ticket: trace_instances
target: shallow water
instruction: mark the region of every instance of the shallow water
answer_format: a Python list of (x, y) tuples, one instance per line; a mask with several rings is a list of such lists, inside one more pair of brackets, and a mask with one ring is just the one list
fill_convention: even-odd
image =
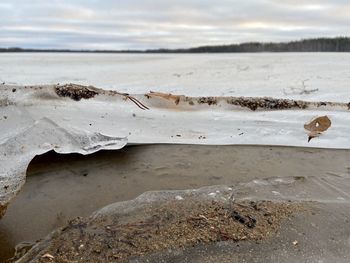
[(65, 224), (68, 220), (78, 216), (86, 216), (106, 205), (114, 202), (131, 199), (146, 191), (153, 190), (164, 190), (198, 188), (202, 186), (225, 184), (230, 185), (238, 183), (249, 182), (253, 180), (274, 177), (312, 176), (321, 177), (330, 176), (350, 177), (350, 150), (338, 150), (282, 147), (252, 146), (210, 146), (188, 145), (148, 145), (146, 146), (130, 146), (118, 151), (104, 151), (87, 156), (75, 155), (59, 155), (52, 152), (36, 158), (30, 165), (27, 172), (27, 181), (20, 193), (10, 205), (6, 214), (0, 222), (0, 260), (10, 257), (16, 244), (23, 241), (32, 241), (42, 238), (54, 229)]

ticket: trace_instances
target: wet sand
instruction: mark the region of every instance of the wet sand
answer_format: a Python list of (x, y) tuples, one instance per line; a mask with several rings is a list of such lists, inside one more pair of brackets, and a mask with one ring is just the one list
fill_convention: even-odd
[(224, 184), (229, 185), (259, 179), (274, 177), (303, 176), (350, 175), (350, 150), (332, 150), (277, 147), (235, 146), (156, 145), (127, 147), (119, 151), (104, 151), (89, 156), (73, 155), (59, 155), (52, 152), (36, 158), (29, 167), (27, 173), (27, 182), (20, 193), (10, 205), (6, 214), (0, 222), (0, 260), (10, 257), (16, 244), (23, 241), (33, 241), (44, 237), (54, 229), (65, 224), (68, 220), (80, 216), (86, 216), (108, 204), (120, 201), (132, 199), (145, 191), (154, 190), (171, 190), (197, 188), (208, 185), (215, 185)]
[[(216, 186), (192, 190), (165, 192), (167, 191), (149, 192), (144, 194), (140, 197), (131, 201), (115, 203), (99, 211), (93, 216), (87, 219), (78, 219), (74, 220), (38, 244), (17, 263), (46, 263), (49, 259), (41, 257), (46, 254), (52, 255), (50, 262), (68, 262), (100, 263), (110, 262), (133, 262), (133, 257), (142, 259), (146, 256), (172, 250), (184, 250), (201, 245), (209, 245), (225, 241), (236, 243), (251, 241), (262, 241), (273, 238), (285, 221), (293, 219), (295, 215), (306, 212), (309, 208), (306, 203), (251, 201), (233, 201), (229, 198), (232, 194), (232, 188), (223, 186)], [(171, 257), (166, 260), (160, 258), (148, 262), (172, 262)]]
[(350, 224), (350, 209), (349, 204), (321, 204), (315, 203), (310, 207), (311, 211), (295, 215), (284, 222), (282, 227), (274, 237), (259, 241), (227, 242), (220, 242), (200, 245), (182, 250), (168, 250), (138, 258), (130, 261), (134, 263), (161, 262), (184, 263), (206, 263), (219, 262), (223, 263), (242, 262), (252, 262), (256, 263), (275, 262), (283, 263), (318, 262), (330, 262), (345, 263), (349, 262), (350, 253), (349, 248)]

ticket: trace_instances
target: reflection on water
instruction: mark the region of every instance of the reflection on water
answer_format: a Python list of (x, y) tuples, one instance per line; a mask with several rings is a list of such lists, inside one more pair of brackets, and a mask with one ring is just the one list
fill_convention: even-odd
[(10, 257), (16, 244), (23, 241), (32, 241), (42, 238), (54, 229), (65, 224), (67, 220), (79, 216), (87, 216), (97, 209), (114, 202), (131, 199), (144, 192), (150, 190), (199, 188), (207, 185), (232, 184), (273, 177), (311, 176), (315, 177), (332, 176), (347, 176), (350, 172), (348, 161), (350, 156), (350, 150), (335, 150), (274, 147), (238, 146), (163, 145), (149, 145), (128, 147), (118, 151), (104, 151), (88, 156), (83, 156), (74, 154), (66, 155), (59, 155), (52, 152), (34, 159), (27, 171), (27, 181), (21, 192), (9, 207), (7, 213), (0, 222), (0, 260)]

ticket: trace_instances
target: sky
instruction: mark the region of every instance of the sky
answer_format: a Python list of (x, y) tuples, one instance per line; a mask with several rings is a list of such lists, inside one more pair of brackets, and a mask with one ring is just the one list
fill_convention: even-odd
[(0, 47), (91, 49), (142, 49), (165, 48), (183, 48), (196, 46), (239, 43), (253, 41), (276, 42), (318, 37), (350, 36), (350, 0), (342, 0), (217, 0), (97, 0), (0, 0), (0, 7), (1, 16), (0, 23)]

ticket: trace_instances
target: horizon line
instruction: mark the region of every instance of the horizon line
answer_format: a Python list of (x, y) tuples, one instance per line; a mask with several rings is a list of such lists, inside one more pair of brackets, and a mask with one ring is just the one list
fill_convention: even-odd
[[(306, 38), (302, 38), (298, 40), (282, 41), (250, 41), (238, 43), (225, 44), (211, 45), (201, 45), (192, 47), (184, 48), (164, 48), (142, 49), (80, 49), (58, 48), (30, 48), (14, 46), (15, 47), (0, 47), (0, 52), (4, 53), (25, 52), (60, 52), (83, 53), (140, 53), (165, 52), (169, 53), (190, 52), (193, 50), (204, 48), (234, 47), (234, 46), (238, 47), (240, 46), (256, 44), (261, 45), (286, 45), (294, 43), (299, 43), (305, 41), (328, 40), (338, 40), (343, 39), (350, 40), (350, 36), (337, 36), (335, 37), (324, 37)], [(262, 52), (279, 52), (277, 51), (259, 51)]]

